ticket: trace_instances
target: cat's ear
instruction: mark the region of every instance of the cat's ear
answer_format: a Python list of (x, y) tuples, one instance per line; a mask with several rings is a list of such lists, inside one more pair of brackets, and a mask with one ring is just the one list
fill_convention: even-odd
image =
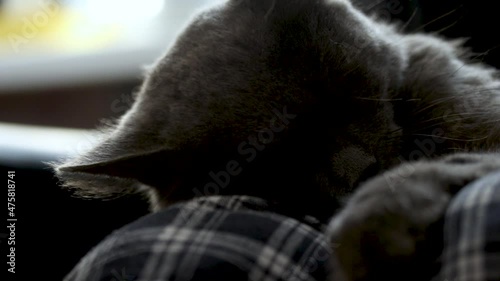
[(77, 195), (85, 197), (110, 197), (123, 194), (140, 191), (140, 183), (154, 187), (168, 188), (171, 182), (175, 182), (181, 173), (189, 164), (192, 155), (186, 155), (187, 152), (169, 149), (165, 147), (158, 147), (147, 150), (143, 149), (140, 146), (110, 138), (83, 155), (65, 162), (52, 164), (58, 177), (64, 185), (75, 191)]
[(132, 180), (136, 180), (145, 184), (154, 185), (156, 182), (152, 179), (152, 175), (157, 174), (162, 174), (166, 179), (172, 175), (182, 170), (183, 164), (188, 158), (184, 156), (182, 152), (171, 150), (161, 150), (115, 157), (117, 158), (102, 159), (97, 162), (92, 161), (81, 163), (74, 165), (62, 165), (57, 168), (58, 173), (72, 173), (85, 174), (99, 176), (114, 177)]

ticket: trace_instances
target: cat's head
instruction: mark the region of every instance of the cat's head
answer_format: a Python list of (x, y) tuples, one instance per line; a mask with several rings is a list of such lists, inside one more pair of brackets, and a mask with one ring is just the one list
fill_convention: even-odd
[[(407, 47), (401, 47), (402, 37), (389, 27), (374, 22), (355, 9), (348, 1), (336, 0), (309, 1), (303, 0), (232, 0), (199, 15), (188, 27), (147, 76), (133, 106), (103, 138), (101, 143), (80, 158), (68, 160), (56, 167), (58, 176), (69, 186), (77, 188), (81, 194), (98, 194), (120, 193), (139, 184), (150, 187), (154, 204), (163, 207), (170, 203), (200, 195), (223, 194), (246, 194), (299, 203), (308, 208), (320, 207), (319, 203), (349, 193), (368, 170), (378, 171), (393, 164), (401, 153), (403, 132), (398, 125), (411, 121), (404, 108), (393, 102), (408, 86), (407, 68), (413, 57), (407, 55)], [(400, 124), (394, 119), (394, 113), (402, 118)]]

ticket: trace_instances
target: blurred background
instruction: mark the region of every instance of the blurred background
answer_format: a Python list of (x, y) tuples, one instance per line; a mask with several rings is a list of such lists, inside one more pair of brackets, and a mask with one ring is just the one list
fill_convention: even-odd
[[(177, 35), (197, 11), (223, 0), (0, 0), (0, 167), (4, 170), (16, 170), (16, 213), (18, 220), (16, 233), (18, 246), (17, 268), (20, 273), (38, 272), (41, 279), (60, 280), (88, 250), (113, 230), (147, 213), (146, 204), (140, 198), (123, 198), (113, 201), (81, 200), (58, 188), (56, 179), (44, 163), (85, 151), (96, 141), (91, 129), (100, 124), (101, 120), (121, 116), (132, 104), (131, 93), (140, 85), (143, 68), (154, 62), (174, 42)], [(440, 0), (356, 0), (357, 4), (387, 22), (400, 22), (409, 31), (424, 31), (437, 32), (449, 38), (464, 37), (470, 38), (467, 44), (478, 54), (477, 59), (498, 67), (500, 38), (496, 33), (498, 26), (497, 13), (492, 1)], [(3, 227), (0, 231), (0, 246), (4, 257), (5, 244)]]
[[(205, 6), (213, 4), (214, 0), (191, 0), (187, 1), (157, 0), (0, 0), (0, 165), (2, 173), (6, 176), (8, 170), (16, 171), (16, 247), (16, 264), (18, 276), (35, 276), (49, 280), (61, 280), (86, 252), (112, 231), (147, 213), (146, 203), (139, 198), (123, 198), (112, 201), (84, 200), (72, 197), (70, 193), (60, 188), (50, 169), (43, 163), (86, 151), (96, 142), (92, 129), (99, 125), (102, 119), (114, 118), (123, 114), (132, 103), (131, 94), (139, 87), (144, 69), (163, 54), (192, 16)], [(2, 225), (0, 232), (1, 261), (5, 260), (7, 245), (4, 237), (7, 232)]]

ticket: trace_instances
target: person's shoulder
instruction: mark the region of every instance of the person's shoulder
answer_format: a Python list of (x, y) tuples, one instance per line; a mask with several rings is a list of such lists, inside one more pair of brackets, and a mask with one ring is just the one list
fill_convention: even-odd
[(264, 201), (257, 198), (233, 196), (224, 196), (195, 199), (173, 205), (165, 209), (141, 218), (112, 233), (83, 258), (66, 280), (111, 280), (119, 274), (141, 278), (137, 280), (169, 280), (173, 278), (177, 280), (265, 280), (287, 280), (295, 276), (312, 280), (325, 280), (330, 254), (330, 248), (322, 233), (296, 219), (267, 210), (268, 206)]

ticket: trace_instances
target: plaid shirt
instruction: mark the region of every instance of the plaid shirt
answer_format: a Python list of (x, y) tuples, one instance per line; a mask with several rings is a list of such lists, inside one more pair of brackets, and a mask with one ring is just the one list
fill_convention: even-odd
[[(315, 224), (311, 219), (296, 220), (279, 214), (263, 200), (244, 196), (221, 197), (215, 196), (195, 199), (142, 218), (113, 233), (87, 254), (66, 277), (65, 281), (125, 281), (140, 280), (144, 281), (189, 280), (264, 280), (268, 281), (283, 280), (327, 280), (328, 272), (335, 273), (329, 261), (331, 253), (322, 232), (310, 226)], [(464, 188), (453, 200), (445, 216), (444, 236), (445, 240), (441, 272), (432, 281), (500, 281), (500, 172), (481, 179)]]
[(500, 281), (500, 173), (495, 173), (474, 182), (464, 189), (452, 200), (445, 217), (443, 263), (441, 274), (433, 280), (438, 281)]
[(185, 203), (178, 204), (160, 212), (146, 216), (113, 233), (88, 253), (66, 277), (66, 281), (93, 280), (111, 281), (154, 280), (232, 280), (326, 280), (330, 256), (330, 248), (321, 232), (301, 221), (269, 211), (271, 207), (263, 200), (244, 196), (235, 196), (225, 197), (216, 196), (195, 199)]

